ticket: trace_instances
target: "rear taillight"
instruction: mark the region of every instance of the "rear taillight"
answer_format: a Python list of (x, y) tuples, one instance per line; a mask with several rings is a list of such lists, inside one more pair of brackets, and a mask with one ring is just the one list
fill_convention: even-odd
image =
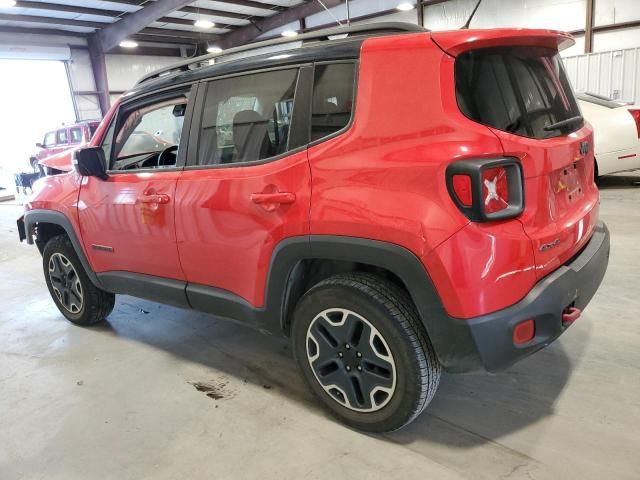
[(465, 206), (472, 206), (472, 197), (471, 180), (468, 175), (453, 175), (452, 183), (454, 192), (458, 200)]
[(521, 214), (524, 206), (523, 184), (522, 169), (519, 161), (514, 158), (502, 158), (498, 159), (465, 160), (454, 162), (447, 167), (446, 174), (447, 187), (454, 202), (461, 211), (472, 221), (482, 222), (512, 218)]
[(640, 140), (640, 110), (636, 109), (628, 109), (629, 112), (633, 117), (635, 121), (637, 130), (638, 137)]

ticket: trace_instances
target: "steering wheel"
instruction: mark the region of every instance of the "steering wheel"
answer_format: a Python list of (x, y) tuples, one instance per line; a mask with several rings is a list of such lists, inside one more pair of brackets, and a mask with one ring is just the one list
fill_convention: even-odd
[(173, 154), (175, 158), (178, 149), (178, 145), (174, 145), (169, 147), (164, 150), (159, 154), (157, 162), (157, 166), (160, 167), (172, 165), (175, 165), (176, 159), (169, 163), (167, 163), (169, 154)]

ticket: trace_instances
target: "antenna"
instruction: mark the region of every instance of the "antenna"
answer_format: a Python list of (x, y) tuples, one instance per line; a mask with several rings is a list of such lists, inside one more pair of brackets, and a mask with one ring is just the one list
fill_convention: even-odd
[(466, 22), (461, 28), (462, 29), (468, 29), (471, 22), (482, 1), (483, 0), (478, 0), (478, 1), (470, 15)]

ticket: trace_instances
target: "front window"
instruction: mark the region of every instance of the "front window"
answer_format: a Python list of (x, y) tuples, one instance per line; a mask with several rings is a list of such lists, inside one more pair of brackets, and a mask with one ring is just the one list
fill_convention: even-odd
[(102, 146), (106, 154), (113, 155), (112, 170), (128, 170), (142, 168), (154, 168), (175, 166), (182, 133), (187, 103), (187, 94), (180, 94), (175, 97), (144, 106), (126, 113), (124, 120), (119, 120), (118, 129), (113, 146), (109, 144), (109, 132), (105, 137), (105, 141)]
[(43, 142), (43, 146), (46, 148), (50, 148), (54, 146), (55, 146), (55, 132), (50, 132), (45, 135)]
[(545, 138), (563, 135), (579, 129), (583, 124), (579, 109), (559, 56), (555, 50), (530, 47), (503, 47), (497, 48), (473, 50), (462, 54), (457, 58), (455, 69), (457, 102), (462, 113), (470, 119), (502, 131), (533, 138)]

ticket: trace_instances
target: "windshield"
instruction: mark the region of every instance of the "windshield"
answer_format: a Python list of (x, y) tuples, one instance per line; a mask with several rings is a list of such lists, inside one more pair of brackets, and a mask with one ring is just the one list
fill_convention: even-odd
[[(455, 70), (457, 103), (462, 113), (472, 120), (497, 129), (518, 135), (534, 138), (546, 138), (563, 135), (579, 129), (583, 125), (583, 121), (575, 118), (580, 116), (579, 109), (559, 56), (556, 51), (544, 48), (524, 47), (503, 47), (476, 50), (463, 53), (456, 60)], [(549, 126), (571, 119), (577, 119), (551, 128)]]

